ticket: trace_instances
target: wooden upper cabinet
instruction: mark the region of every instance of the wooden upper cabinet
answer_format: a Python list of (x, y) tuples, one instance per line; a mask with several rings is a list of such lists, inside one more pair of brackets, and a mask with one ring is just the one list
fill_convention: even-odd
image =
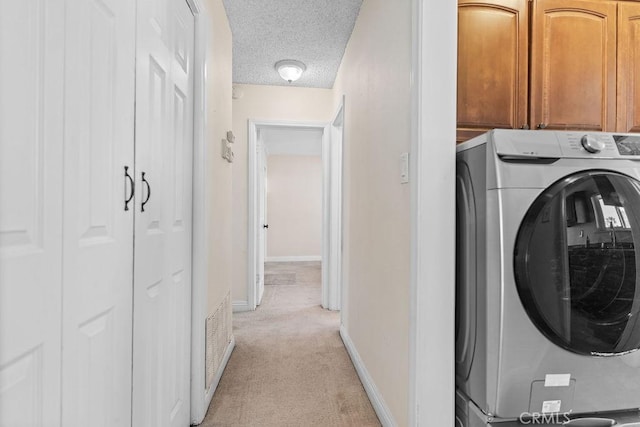
[(622, 3), (618, 4), (618, 90), (617, 119), (616, 132), (640, 132), (640, 3)]
[(457, 140), (462, 141), (483, 133), (492, 128), (519, 128), (527, 123), (528, 55), (528, 5), (526, 0), (499, 0), (495, 1), (461, 0), (458, 4), (458, 60), (457, 93)]
[(531, 61), (531, 128), (564, 129), (580, 129), (598, 131), (614, 131), (616, 124), (616, 33), (617, 3), (612, 1), (563, 0), (537, 0), (533, 2)]

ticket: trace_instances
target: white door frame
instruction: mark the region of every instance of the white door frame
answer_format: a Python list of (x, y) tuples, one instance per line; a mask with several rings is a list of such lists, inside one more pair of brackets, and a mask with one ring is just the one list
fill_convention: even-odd
[[(246, 279), (247, 293), (247, 304), (245, 310), (256, 310), (256, 276), (257, 252), (256, 248), (257, 238), (257, 194), (258, 190), (257, 175), (259, 164), (258, 157), (258, 129), (268, 127), (311, 128), (323, 130), (323, 204), (322, 208), (323, 216), (322, 245), (323, 255), (323, 273), (322, 278), (323, 300), (322, 304), (326, 308), (329, 304), (324, 299), (324, 291), (329, 288), (329, 276), (324, 270), (327, 263), (325, 248), (329, 248), (329, 229), (330, 225), (328, 212), (328, 202), (331, 198), (336, 200), (335, 204), (341, 209), (342, 201), (340, 196), (330, 195), (330, 188), (326, 183), (328, 177), (333, 177), (333, 172), (329, 167), (328, 155), (330, 146), (330, 124), (323, 122), (306, 122), (278, 120), (264, 120), (248, 119), (248, 164), (247, 239), (247, 275)], [(341, 230), (338, 231), (341, 242)], [(331, 257), (336, 256), (332, 252)], [(340, 158), (342, 153), (340, 149)]]
[(427, 425), (454, 426), (454, 410), (455, 370), (454, 365), (455, 285), (455, 162), (457, 27), (457, 3), (434, 0), (412, 0), (412, 71), (411, 86), (412, 100), (411, 113), (412, 131), (410, 177), (411, 183), (411, 257), (409, 367), (409, 426)]
[(209, 89), (206, 80), (206, 65), (209, 54), (209, 45), (210, 23), (204, 0), (186, 0), (194, 15), (195, 19), (194, 94), (193, 178), (192, 261), (191, 362), (191, 424), (199, 424), (203, 421), (220, 378), (213, 381), (210, 387), (206, 389), (206, 366), (205, 362), (206, 344), (206, 320), (208, 313), (207, 301), (208, 287), (208, 256), (209, 252), (208, 227), (209, 210), (207, 200), (208, 187), (207, 178), (209, 174), (208, 161), (209, 157), (207, 141), (210, 140), (210, 126), (207, 109)]
[(344, 117), (344, 94), (334, 118), (325, 131), (328, 141), (323, 140), (323, 147), (327, 146), (327, 159), (328, 163), (325, 167), (325, 171), (329, 171), (324, 178), (328, 189), (326, 193), (327, 201), (323, 218), (323, 226), (326, 231), (326, 245), (323, 240), (323, 258), (327, 280), (323, 289), (322, 304), (324, 308), (337, 311), (342, 309), (342, 252), (343, 242), (342, 209), (343, 199), (342, 195), (343, 163)]
[(321, 157), (322, 167), (322, 226), (321, 231), (322, 235), (321, 258), (321, 304), (323, 308), (329, 309), (330, 291), (330, 272), (331, 238), (331, 194), (330, 196), (332, 178), (330, 174), (331, 162), (331, 124), (326, 124), (323, 129)]

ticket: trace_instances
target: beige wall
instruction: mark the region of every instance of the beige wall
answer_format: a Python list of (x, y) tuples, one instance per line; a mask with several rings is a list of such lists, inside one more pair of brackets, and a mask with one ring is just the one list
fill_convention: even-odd
[(226, 137), (226, 131), (232, 128), (231, 82), (232, 78), (232, 43), (231, 32), (222, 0), (207, 0), (206, 10), (211, 20), (209, 39), (210, 49), (206, 66), (208, 79), (206, 113), (208, 132), (207, 136), (208, 198), (207, 202), (209, 215), (208, 230), (209, 259), (208, 268), (208, 313), (213, 314), (230, 290), (232, 277), (232, 174), (233, 166), (221, 157), (220, 141)]
[(242, 97), (233, 101), (233, 131), (236, 136), (234, 147), (235, 159), (233, 165), (233, 192), (232, 196), (233, 224), (232, 232), (233, 238), (232, 257), (233, 263), (232, 282), (232, 300), (238, 302), (247, 300), (247, 211), (247, 175), (247, 131), (249, 119), (264, 120), (274, 120), (328, 122), (334, 113), (333, 91), (329, 89), (319, 89), (277, 86), (255, 85), (235, 85)]
[(409, 373), (410, 217), (410, 184), (400, 184), (400, 154), (410, 150), (411, 134), (410, 124), (411, 110), (410, 84), (411, 72), (411, 1), (365, 0), (363, 4), (334, 86), (334, 106), (338, 105), (341, 96), (345, 93), (344, 185), (345, 199), (345, 279), (348, 284), (347, 304), (348, 318), (344, 319), (346, 329), (366, 367), (398, 425), (408, 425)]
[(320, 156), (270, 155), (267, 159), (267, 222), (269, 226), (267, 237), (267, 259), (277, 257), (321, 256), (322, 200), (322, 162)]

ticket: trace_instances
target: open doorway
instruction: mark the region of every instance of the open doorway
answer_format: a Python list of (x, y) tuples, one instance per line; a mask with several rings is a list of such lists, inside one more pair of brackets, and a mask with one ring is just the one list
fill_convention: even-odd
[[(259, 175), (259, 190), (257, 242), (258, 246), (258, 291), (256, 303), (260, 305), (263, 295), (264, 285), (279, 285), (297, 283), (301, 277), (309, 276), (315, 278), (314, 282), (320, 285), (322, 253), (322, 196), (323, 182), (322, 147), (323, 128), (314, 128), (267, 127), (259, 130), (259, 145), (263, 146), (264, 157)], [(260, 251), (264, 251), (264, 257), (260, 256)], [(320, 293), (316, 298), (320, 303)]]
[[(265, 274), (265, 262), (321, 262), (321, 304), (325, 309), (340, 310), (340, 263), (342, 243), (341, 216), (342, 156), (342, 119), (329, 123), (318, 123), (249, 121), (249, 148), (248, 265), (249, 269), (247, 291), (249, 307), (254, 310), (263, 300), (265, 281), (274, 278)], [(277, 192), (270, 192), (274, 185), (278, 185)]]

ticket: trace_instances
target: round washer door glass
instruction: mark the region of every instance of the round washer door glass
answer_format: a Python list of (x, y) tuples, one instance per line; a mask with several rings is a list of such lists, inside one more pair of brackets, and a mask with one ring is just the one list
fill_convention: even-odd
[(554, 343), (570, 351), (581, 354), (606, 356), (629, 352), (640, 348), (640, 261), (635, 248), (640, 246), (640, 182), (625, 175), (606, 171), (589, 171), (570, 176), (557, 182), (539, 196), (529, 209), (519, 229), (515, 245), (514, 264), (517, 290), (527, 313), (538, 329)]

